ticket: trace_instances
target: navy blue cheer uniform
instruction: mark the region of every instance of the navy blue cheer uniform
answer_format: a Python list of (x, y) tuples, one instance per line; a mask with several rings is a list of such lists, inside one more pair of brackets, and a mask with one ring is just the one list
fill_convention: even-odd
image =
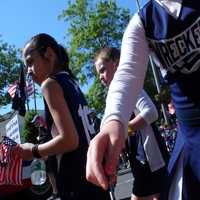
[[(83, 94), (79, 88), (78, 84), (73, 80), (67, 72), (61, 72), (51, 77), (51, 78), (57, 81), (57, 82), (61, 87), (63, 91), (64, 97), (68, 106), (79, 136), (79, 147), (74, 151), (62, 154), (61, 157), (57, 174), (57, 183), (59, 194), (62, 200), (81, 200), (85, 199), (90, 200), (106, 200), (110, 199), (108, 192), (103, 190), (103, 189), (92, 184), (87, 181), (85, 176), (86, 168), (86, 158), (88, 146), (88, 142), (94, 133), (94, 129), (91, 125), (87, 104)], [(49, 133), (50, 132), (53, 124), (53, 120), (46, 103), (45, 102), (46, 119)]]
[[(198, 89), (200, 85), (200, 2), (197, 0), (183, 0), (179, 16), (176, 18), (172, 17), (157, 1), (151, 0), (140, 10), (139, 15), (142, 21), (147, 39), (150, 47), (153, 51), (163, 67), (166, 71), (165, 79), (169, 84), (173, 101), (176, 109), (176, 114), (180, 125), (174, 150), (168, 168), (170, 177), (172, 177), (177, 169), (182, 171), (182, 199), (187, 200), (195, 200), (200, 198), (200, 118), (200, 93)], [(178, 159), (182, 159), (181, 165), (177, 165)], [(164, 195), (164, 199), (168, 199), (168, 195)], [(172, 182), (169, 179), (169, 184)]]

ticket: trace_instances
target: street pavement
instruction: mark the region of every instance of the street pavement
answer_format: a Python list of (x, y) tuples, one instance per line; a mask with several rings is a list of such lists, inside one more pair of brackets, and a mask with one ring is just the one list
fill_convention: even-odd
[(118, 174), (117, 183), (115, 189), (115, 196), (116, 200), (129, 200), (131, 196), (132, 186), (133, 181), (133, 177), (131, 172), (130, 169), (125, 169), (127, 170), (120, 171)]

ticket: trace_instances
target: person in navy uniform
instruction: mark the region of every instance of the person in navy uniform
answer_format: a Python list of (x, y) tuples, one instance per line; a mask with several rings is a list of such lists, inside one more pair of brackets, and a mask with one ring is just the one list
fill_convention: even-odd
[(102, 200), (106, 200), (110, 199), (109, 193), (101, 188), (92, 184), (87, 181), (85, 176), (86, 160), (87, 151), (90, 138), (95, 132), (93, 127), (89, 122), (88, 114), (89, 110), (85, 98), (73, 76), (68, 66), (69, 62), (68, 56), (64, 48), (56, 42), (56, 40), (47, 34), (42, 33), (32, 37), (30, 41), (25, 46), (23, 50), (23, 58), (29, 74), (33, 77), (33, 80), (41, 86), (42, 94), (44, 98), (46, 118), (48, 131), (52, 134), (52, 139), (42, 144), (36, 145), (29, 143), (19, 145), (18, 150), (23, 159), (44, 158), (48, 156), (56, 155), (58, 164), (57, 179), (57, 184), (59, 195), (62, 200), (74, 200), (87, 199), (92, 200), (97, 199)]
[[(165, 78), (170, 88), (172, 99), (174, 104), (179, 125), (179, 131), (176, 139), (176, 143), (169, 162), (168, 169), (169, 176), (166, 182), (166, 191), (161, 199), (176, 200), (178, 199), (191, 200), (199, 198), (200, 194), (200, 100), (200, 94), (197, 87), (200, 81), (200, 8), (199, 1), (192, 0), (188, 1), (184, 0), (150, 0), (136, 13), (130, 21), (123, 36), (120, 61), (119, 66), (113, 80), (110, 85), (106, 103), (106, 107), (100, 133), (91, 141), (88, 153), (88, 157), (86, 169), (86, 175), (88, 180), (106, 189), (111, 181), (115, 179), (116, 173), (116, 166), (120, 152), (123, 147), (127, 129), (127, 123), (131, 114), (131, 109), (135, 103), (138, 95), (142, 88), (150, 55), (163, 72)], [(94, 161), (98, 164), (93, 166)], [(107, 161), (102, 163), (102, 159)]]
[[(132, 115), (128, 123), (129, 131), (128, 129), (129, 135), (126, 142), (126, 150), (128, 154), (129, 159), (133, 177), (133, 183), (131, 200), (158, 200), (164, 182), (164, 178), (166, 175), (166, 168), (169, 155), (165, 144), (164, 140), (156, 127), (154, 123), (158, 117), (158, 113), (156, 108), (152, 101), (146, 92), (143, 89), (138, 96), (136, 103), (132, 110)], [(111, 47), (105, 47), (96, 52), (95, 59), (94, 59), (96, 71), (102, 84), (109, 87), (119, 63), (120, 56), (120, 52), (117, 48)]]

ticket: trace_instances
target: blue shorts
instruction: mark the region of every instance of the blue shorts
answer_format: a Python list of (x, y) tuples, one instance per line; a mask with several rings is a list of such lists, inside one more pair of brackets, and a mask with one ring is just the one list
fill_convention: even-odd
[(134, 179), (133, 182), (132, 194), (133, 194), (139, 197), (143, 197), (159, 193), (162, 191), (163, 187), (163, 179), (165, 178), (166, 174), (166, 168), (162, 168), (154, 172), (151, 172), (149, 167), (148, 164), (143, 164), (141, 163), (137, 160), (135, 160), (135, 162), (131, 164), (131, 167)]
[[(127, 146), (131, 168), (134, 180), (133, 181), (133, 186), (132, 193), (137, 196), (139, 197), (143, 197), (159, 193), (162, 191), (164, 184), (164, 179), (166, 178), (167, 172), (167, 167), (160, 168), (159, 170), (152, 172), (146, 159), (143, 147), (141, 140), (141, 133), (138, 132), (129, 138), (129, 144), (127, 144)], [(167, 162), (169, 158), (169, 154), (167, 151), (167, 149), (163, 139), (159, 132), (155, 131), (154, 132), (157, 140), (162, 154), (165, 161)]]

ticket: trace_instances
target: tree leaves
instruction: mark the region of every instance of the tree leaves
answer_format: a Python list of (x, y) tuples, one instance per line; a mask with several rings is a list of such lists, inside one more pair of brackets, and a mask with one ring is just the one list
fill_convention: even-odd
[(73, 1), (69, 1), (68, 7), (63, 11), (59, 18), (67, 22), (69, 26), (67, 34), (70, 38), (68, 46), (70, 58), (70, 67), (74, 73), (80, 81), (83, 86), (89, 82), (93, 77), (94, 82), (89, 90), (87, 97), (90, 105), (96, 109), (100, 112), (103, 112), (103, 110), (105, 99), (105, 91), (98, 81), (96, 80), (96, 76), (94, 68), (93, 59), (96, 52), (99, 48), (106, 46), (112, 46), (120, 48), (122, 36), (130, 18), (130, 14), (129, 10), (120, 8), (117, 5), (115, 1), (102, 1), (82, 0), (77, 0)]
[[(69, 1), (67, 9), (65, 8), (59, 18), (67, 22), (69, 26), (68, 28), (67, 35), (70, 37), (68, 45), (67, 44), (70, 57), (70, 67), (80, 82), (81, 85), (83, 86), (87, 85), (90, 80), (94, 80), (89, 89), (87, 95), (86, 94), (90, 107), (95, 108), (98, 112), (102, 114), (104, 110), (106, 94), (106, 88), (102, 87), (96, 76), (93, 59), (95, 54), (100, 47), (110, 46), (115, 47), (120, 49), (121, 45), (121, 41), (126, 27), (130, 19), (130, 10), (118, 7), (116, 1), (112, 0), (101, 0), (97, 1), (87, 0), (75, 0), (73, 1)], [(145, 82), (145, 88), (150, 96), (154, 99), (156, 93), (157, 93), (152, 72), (150, 67), (148, 67), (148, 71)]]
[(10, 100), (10, 98), (8, 94), (7, 93), (7, 89), (9, 85), (14, 83), (18, 78), (19, 76), (19, 72), (20, 66), (22, 63), (22, 62), (19, 57), (20, 52), (13, 46), (9, 45), (1, 40), (0, 43), (0, 105), (6, 105)]

